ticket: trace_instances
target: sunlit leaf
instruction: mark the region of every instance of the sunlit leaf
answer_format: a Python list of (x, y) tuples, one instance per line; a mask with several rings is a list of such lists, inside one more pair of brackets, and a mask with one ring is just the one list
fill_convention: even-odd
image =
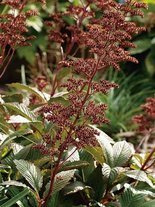
[(42, 186), (43, 182), (43, 178), (41, 174), (41, 172), (38, 167), (36, 167), (33, 163), (23, 160), (15, 160), (14, 163), (15, 163), (17, 168), (22, 175), (35, 190), (36, 191), (38, 192)]
[(132, 154), (131, 148), (129, 144), (125, 141), (119, 141), (121, 142), (116, 142), (113, 147), (113, 152), (114, 162), (114, 166), (121, 166), (126, 163), (131, 156)]

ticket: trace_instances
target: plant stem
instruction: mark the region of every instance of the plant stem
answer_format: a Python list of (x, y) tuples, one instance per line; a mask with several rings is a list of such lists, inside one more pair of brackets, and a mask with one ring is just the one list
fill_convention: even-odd
[(140, 149), (144, 142), (148, 141), (150, 137), (151, 134), (149, 133), (147, 134), (146, 134), (139, 144), (135, 151), (137, 153)]
[(1, 79), (5, 72), (10, 62), (13, 57), (14, 53), (14, 50), (13, 50), (9, 59), (7, 63), (4, 67), (0, 75), (0, 79)]
[[(141, 168), (141, 170), (145, 170), (145, 168), (148, 163), (151, 159), (153, 155), (155, 152), (155, 147), (154, 147), (147, 158), (143, 164)], [(147, 169), (147, 168), (146, 167), (146, 169)]]
[[(76, 123), (78, 119), (82, 109), (87, 100), (88, 96), (89, 98), (89, 94), (91, 87), (91, 83), (97, 71), (100, 60), (100, 58), (97, 63), (95, 69), (94, 67), (94, 71), (90, 79), (89, 78), (88, 88), (85, 96), (83, 100), (83, 102), (78, 112), (77, 113), (76, 117), (73, 123), (71, 128), (70, 129), (66, 138), (66, 139), (68, 142), (67, 138), (69, 138)], [(54, 180), (56, 175), (59, 170), (60, 166), (63, 166), (61, 165), (60, 164), (61, 159), (63, 152), (63, 150), (62, 150), (59, 155), (58, 158), (57, 163), (53, 171), (52, 173), (51, 171), (51, 174), (50, 181), (51, 179), (49, 191), (46, 197), (45, 197), (43, 206), (46, 207), (47, 202), (49, 199), (51, 195), (53, 190)], [(62, 144), (65, 145), (65, 142)]]
[[(76, 43), (74, 34), (72, 32), (71, 39), (70, 43), (67, 49), (66, 50), (64, 57), (63, 56), (62, 61), (65, 61), (72, 50), (75, 44)], [(53, 78), (53, 85), (51, 95), (51, 97), (54, 95), (57, 88), (58, 87), (57, 78), (58, 71), (60, 70), (61, 66), (60, 66), (56, 68), (56, 73)], [(79, 28), (81, 27), (83, 19), (84, 19), (84, 14), (86, 10), (90, 4), (89, 2), (84, 8), (83, 12), (81, 16), (77, 25)], [(77, 51), (75, 51), (72, 56), (73, 56), (75, 55)]]
[(42, 206), (44, 207), (48, 206), (47, 205), (46, 206), (47, 202), (49, 199), (53, 191), (54, 180), (56, 175), (59, 170), (59, 167), (61, 159), (63, 152), (64, 151), (61, 151), (58, 157), (57, 163), (53, 171), (51, 171), (50, 182), (51, 180), (49, 190), (47, 195), (44, 200), (44, 202)]
[(155, 159), (151, 164), (144, 169), (144, 171), (145, 171), (151, 167), (155, 164)]

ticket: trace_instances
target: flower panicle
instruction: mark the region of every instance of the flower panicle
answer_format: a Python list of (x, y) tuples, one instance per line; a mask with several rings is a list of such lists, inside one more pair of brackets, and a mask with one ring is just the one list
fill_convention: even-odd
[[(52, 138), (53, 142), (53, 146), (59, 146), (59, 151), (65, 150), (72, 146), (79, 148), (89, 145), (97, 145), (96, 138), (99, 133), (90, 126), (93, 124), (98, 125), (107, 124), (106, 112), (107, 106), (104, 104), (97, 104), (91, 97), (96, 93), (101, 93), (106, 94), (112, 88), (116, 88), (119, 86), (104, 79), (97, 82), (94, 78), (98, 72), (105, 71), (110, 67), (112, 67), (117, 70), (120, 70), (120, 63), (128, 61), (134, 63), (138, 63), (137, 59), (131, 56), (128, 48), (136, 46), (131, 41), (133, 36), (145, 30), (145, 28), (141, 26), (137, 26), (136, 22), (129, 21), (129, 17), (138, 16), (143, 17), (142, 9), (146, 8), (146, 5), (132, 0), (127, 0), (125, 4), (118, 3), (114, 0), (87, 0), (85, 3), (77, 6), (72, 5), (68, 7), (67, 11), (63, 13), (58, 11), (57, 13), (51, 15), (51, 20), (46, 23), (48, 27), (49, 36), (49, 40), (53, 43), (57, 45), (61, 52), (61, 57), (56, 64), (57, 66), (55, 70), (56, 74), (65, 67), (72, 69), (72, 75), (63, 83), (59, 84), (56, 76), (55, 81), (55, 86), (59, 86), (66, 89), (68, 93), (64, 98), (64, 102), (60, 103), (52, 103), (42, 108), (42, 115), (45, 123), (50, 123), (58, 130)], [(72, 21), (72, 24), (68, 25), (65, 21), (67, 15)], [(99, 13), (98, 17), (95, 16)]]
[(155, 98), (151, 97), (152, 98), (147, 98), (146, 103), (141, 106), (142, 110), (143, 110), (143, 114), (137, 115), (133, 117), (133, 121), (138, 125), (138, 131), (141, 133), (146, 133), (153, 130), (154, 129), (155, 129), (154, 123), (155, 119)]

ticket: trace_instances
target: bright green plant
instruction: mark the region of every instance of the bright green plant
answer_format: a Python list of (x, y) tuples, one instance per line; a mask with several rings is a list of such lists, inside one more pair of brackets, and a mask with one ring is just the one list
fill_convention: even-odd
[(155, 85), (154, 80), (142, 74), (141, 75), (137, 72), (128, 75), (122, 72), (112, 71), (111, 69), (106, 75), (106, 77), (109, 81), (118, 83), (119, 84), (119, 88), (110, 90), (108, 94), (106, 95), (102, 94), (98, 94), (93, 98), (99, 103), (105, 103), (109, 106), (107, 111), (106, 114), (110, 121), (109, 125), (104, 125), (102, 129), (107, 133), (110, 135), (117, 136), (115, 135), (121, 132), (128, 132), (133, 130), (134, 126), (132, 122), (132, 117), (136, 114), (141, 110), (139, 106), (143, 103), (147, 97), (152, 96), (154, 95), (154, 91)]

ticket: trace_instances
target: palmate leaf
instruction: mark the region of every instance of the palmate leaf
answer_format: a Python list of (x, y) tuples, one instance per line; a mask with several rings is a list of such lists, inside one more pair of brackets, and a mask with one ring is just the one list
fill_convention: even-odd
[(131, 148), (129, 144), (125, 141), (121, 141), (116, 143), (115, 143), (113, 147), (113, 152), (114, 162), (114, 166), (121, 166), (126, 163), (131, 156), (132, 154)]
[(95, 147), (90, 146), (86, 146), (85, 149), (85, 150), (91, 154), (97, 162), (98, 162), (102, 165), (104, 162), (104, 158), (102, 148), (100, 147), (95, 146)]
[(87, 181), (86, 184), (92, 188), (94, 192), (93, 191), (94, 196), (93, 196), (96, 201), (100, 201), (103, 197), (104, 191), (105, 193), (105, 189), (106, 187), (105, 182), (103, 178), (102, 172), (102, 168), (101, 165), (98, 165), (89, 176)]
[(130, 145), (125, 141), (121, 141), (114, 144), (113, 146), (106, 140), (99, 138), (98, 141), (101, 147), (102, 147), (103, 153), (105, 159), (105, 163), (109, 165), (112, 168), (116, 167), (120, 167), (122, 166), (128, 161), (132, 154), (132, 151)]
[(104, 178), (108, 179), (110, 175), (111, 169), (111, 167), (105, 163), (104, 163), (102, 167), (102, 173)]
[(124, 169), (121, 167), (116, 167), (112, 168), (108, 165), (105, 163), (102, 165), (102, 172), (105, 183), (108, 183), (106, 184), (111, 185), (116, 179), (122, 171)]
[(18, 201), (24, 197), (30, 192), (29, 189), (25, 188), (23, 191), (13, 197), (8, 201), (1, 205), (1, 207), (10, 207), (17, 203)]
[(132, 188), (126, 188), (124, 193), (123, 194), (120, 198), (120, 201), (121, 207), (140, 207), (141, 205), (142, 203), (143, 205), (144, 199), (144, 195), (142, 194), (133, 192)]
[(146, 202), (140, 206), (138, 207), (155, 207), (155, 200), (151, 200), (151, 201)]
[(105, 160), (108, 165), (113, 166), (114, 158), (113, 154), (113, 150), (112, 146), (109, 142), (109, 140), (108, 142), (105, 138), (105, 141), (102, 137), (98, 137), (97, 139), (102, 149)]
[(114, 140), (110, 137), (104, 132), (93, 125), (89, 125), (100, 133), (99, 134), (99, 135), (96, 136), (97, 140), (98, 141), (103, 140), (108, 142), (112, 144), (114, 143)]
[(42, 177), (40, 169), (33, 164), (33, 163), (23, 160), (15, 160), (14, 162), (16, 165), (16, 167), (18, 170), (22, 175), (28, 182), (33, 188), (36, 192), (38, 192), (42, 186), (43, 182), (43, 175)]
[(120, 198), (121, 207), (154, 207), (155, 205), (155, 200), (147, 201), (145, 203), (145, 197), (152, 196), (154, 196), (152, 192), (145, 190), (138, 190), (133, 188), (128, 184), (126, 183), (125, 185), (124, 183), (125, 191), (121, 197)]
[(151, 186), (153, 188), (154, 187), (155, 188), (153, 185), (153, 184), (150, 179), (149, 179), (147, 175), (144, 171), (136, 170), (131, 170), (129, 171), (128, 171), (124, 174), (127, 176), (136, 180), (144, 182)]
[(80, 159), (81, 161), (85, 161), (89, 163), (89, 165), (81, 169), (82, 173), (83, 180), (86, 181), (87, 181), (87, 180), (92, 172), (94, 171), (95, 167), (94, 163), (94, 159), (92, 155), (85, 150), (81, 150), (80, 153)]
[(103, 151), (102, 157), (99, 150), (98, 152), (100, 153), (97, 155), (94, 150), (91, 152), (90, 151), (91, 155), (93, 151), (93, 153), (95, 153), (95, 154), (92, 156), (96, 158), (96, 155), (99, 159), (98, 161), (103, 163), (103, 159), (105, 159), (106, 163), (110, 165), (111, 167), (113, 164), (113, 151), (111, 143), (112, 145), (114, 142), (108, 135), (96, 127), (92, 125), (90, 126), (99, 132), (99, 135), (96, 135), (96, 139), (101, 147), (102, 149), (102, 153)]

